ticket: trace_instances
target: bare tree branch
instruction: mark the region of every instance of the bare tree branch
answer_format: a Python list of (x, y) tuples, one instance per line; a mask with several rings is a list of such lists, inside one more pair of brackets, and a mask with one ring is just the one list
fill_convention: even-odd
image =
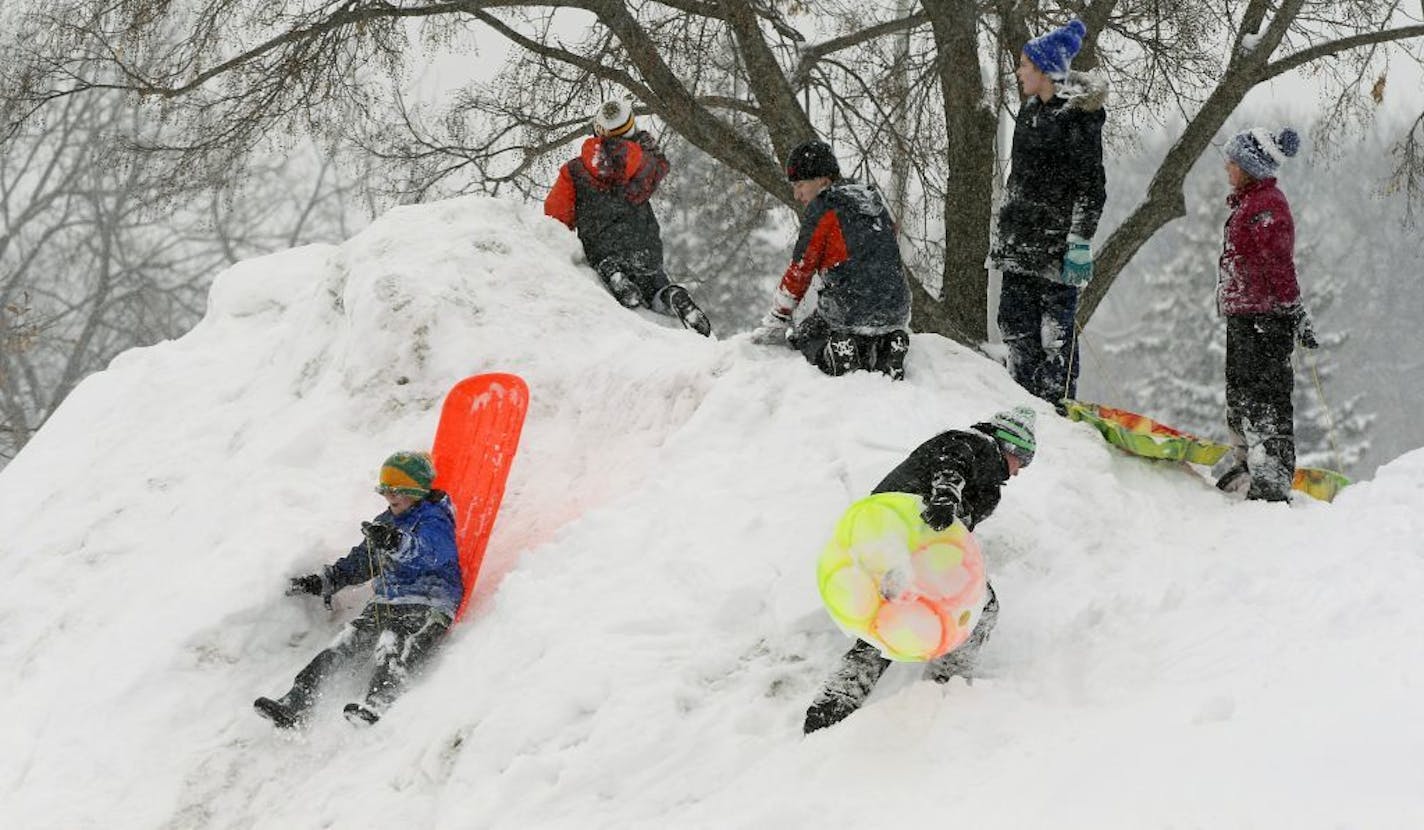
[(806, 47), (801, 50), (799, 59), (788, 80), (792, 87), (798, 89), (803, 87), (810, 72), (819, 61), (830, 55), (885, 36), (917, 28), (929, 21), (928, 14), (921, 12), (878, 24)]
[(1257, 78), (1258, 82), (1269, 80), (1301, 67), (1344, 52), (1365, 46), (1383, 44), (1424, 37), (1424, 24), (1381, 31), (1367, 33), (1315, 45), (1268, 64)]

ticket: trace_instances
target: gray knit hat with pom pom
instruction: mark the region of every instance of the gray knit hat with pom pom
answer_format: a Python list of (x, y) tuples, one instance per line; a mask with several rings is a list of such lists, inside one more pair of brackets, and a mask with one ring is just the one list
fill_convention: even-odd
[(1259, 180), (1275, 177), (1281, 163), (1297, 154), (1301, 140), (1298, 133), (1290, 127), (1284, 127), (1274, 133), (1260, 127), (1238, 132), (1227, 143), (1224, 154), (1252, 178)]

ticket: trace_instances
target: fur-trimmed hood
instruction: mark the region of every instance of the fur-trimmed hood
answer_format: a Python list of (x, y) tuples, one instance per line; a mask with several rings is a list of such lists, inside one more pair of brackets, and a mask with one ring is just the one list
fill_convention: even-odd
[(1066, 80), (1058, 84), (1056, 96), (1065, 100), (1066, 107), (1092, 113), (1104, 108), (1109, 94), (1109, 84), (1106, 77), (1100, 69), (1094, 69), (1086, 72), (1070, 71)]

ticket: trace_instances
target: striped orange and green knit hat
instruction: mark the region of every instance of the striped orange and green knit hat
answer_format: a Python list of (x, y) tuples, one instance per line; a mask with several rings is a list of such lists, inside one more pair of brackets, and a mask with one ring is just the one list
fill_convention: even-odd
[(396, 494), (422, 497), (430, 492), (435, 476), (432, 458), (428, 453), (403, 451), (392, 454), (384, 462), (379, 473), (379, 483), (375, 491), (384, 494)]

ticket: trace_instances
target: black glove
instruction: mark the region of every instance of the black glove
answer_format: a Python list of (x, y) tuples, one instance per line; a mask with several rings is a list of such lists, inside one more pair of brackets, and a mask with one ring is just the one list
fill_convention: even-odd
[(291, 596), (303, 594), (309, 594), (319, 596), (323, 595), (324, 582), (321, 576), (316, 574), (311, 574), (291, 579), (285, 595)]
[(361, 528), (363, 535), (372, 549), (376, 551), (393, 552), (399, 548), (401, 533), (396, 527), (383, 523), (363, 522)]
[(1319, 344), (1314, 331), (1311, 317), (1303, 306), (1297, 306), (1294, 311), (1295, 338), (1298, 344), (1305, 349), (1317, 349)]
[(959, 516), (962, 494), (965, 483), (964, 477), (956, 470), (947, 466), (952, 462), (948, 456), (941, 456), (936, 459), (937, 470), (931, 477), (930, 493), (921, 517), (934, 531), (943, 531), (953, 524)]
[(955, 501), (944, 501), (927, 505), (921, 514), (921, 519), (935, 531), (942, 531), (950, 527), (959, 517), (959, 503)]
[(646, 151), (656, 155), (660, 155), (661, 151), (656, 139), (650, 133), (645, 130), (640, 130), (634, 136), (634, 140)]

